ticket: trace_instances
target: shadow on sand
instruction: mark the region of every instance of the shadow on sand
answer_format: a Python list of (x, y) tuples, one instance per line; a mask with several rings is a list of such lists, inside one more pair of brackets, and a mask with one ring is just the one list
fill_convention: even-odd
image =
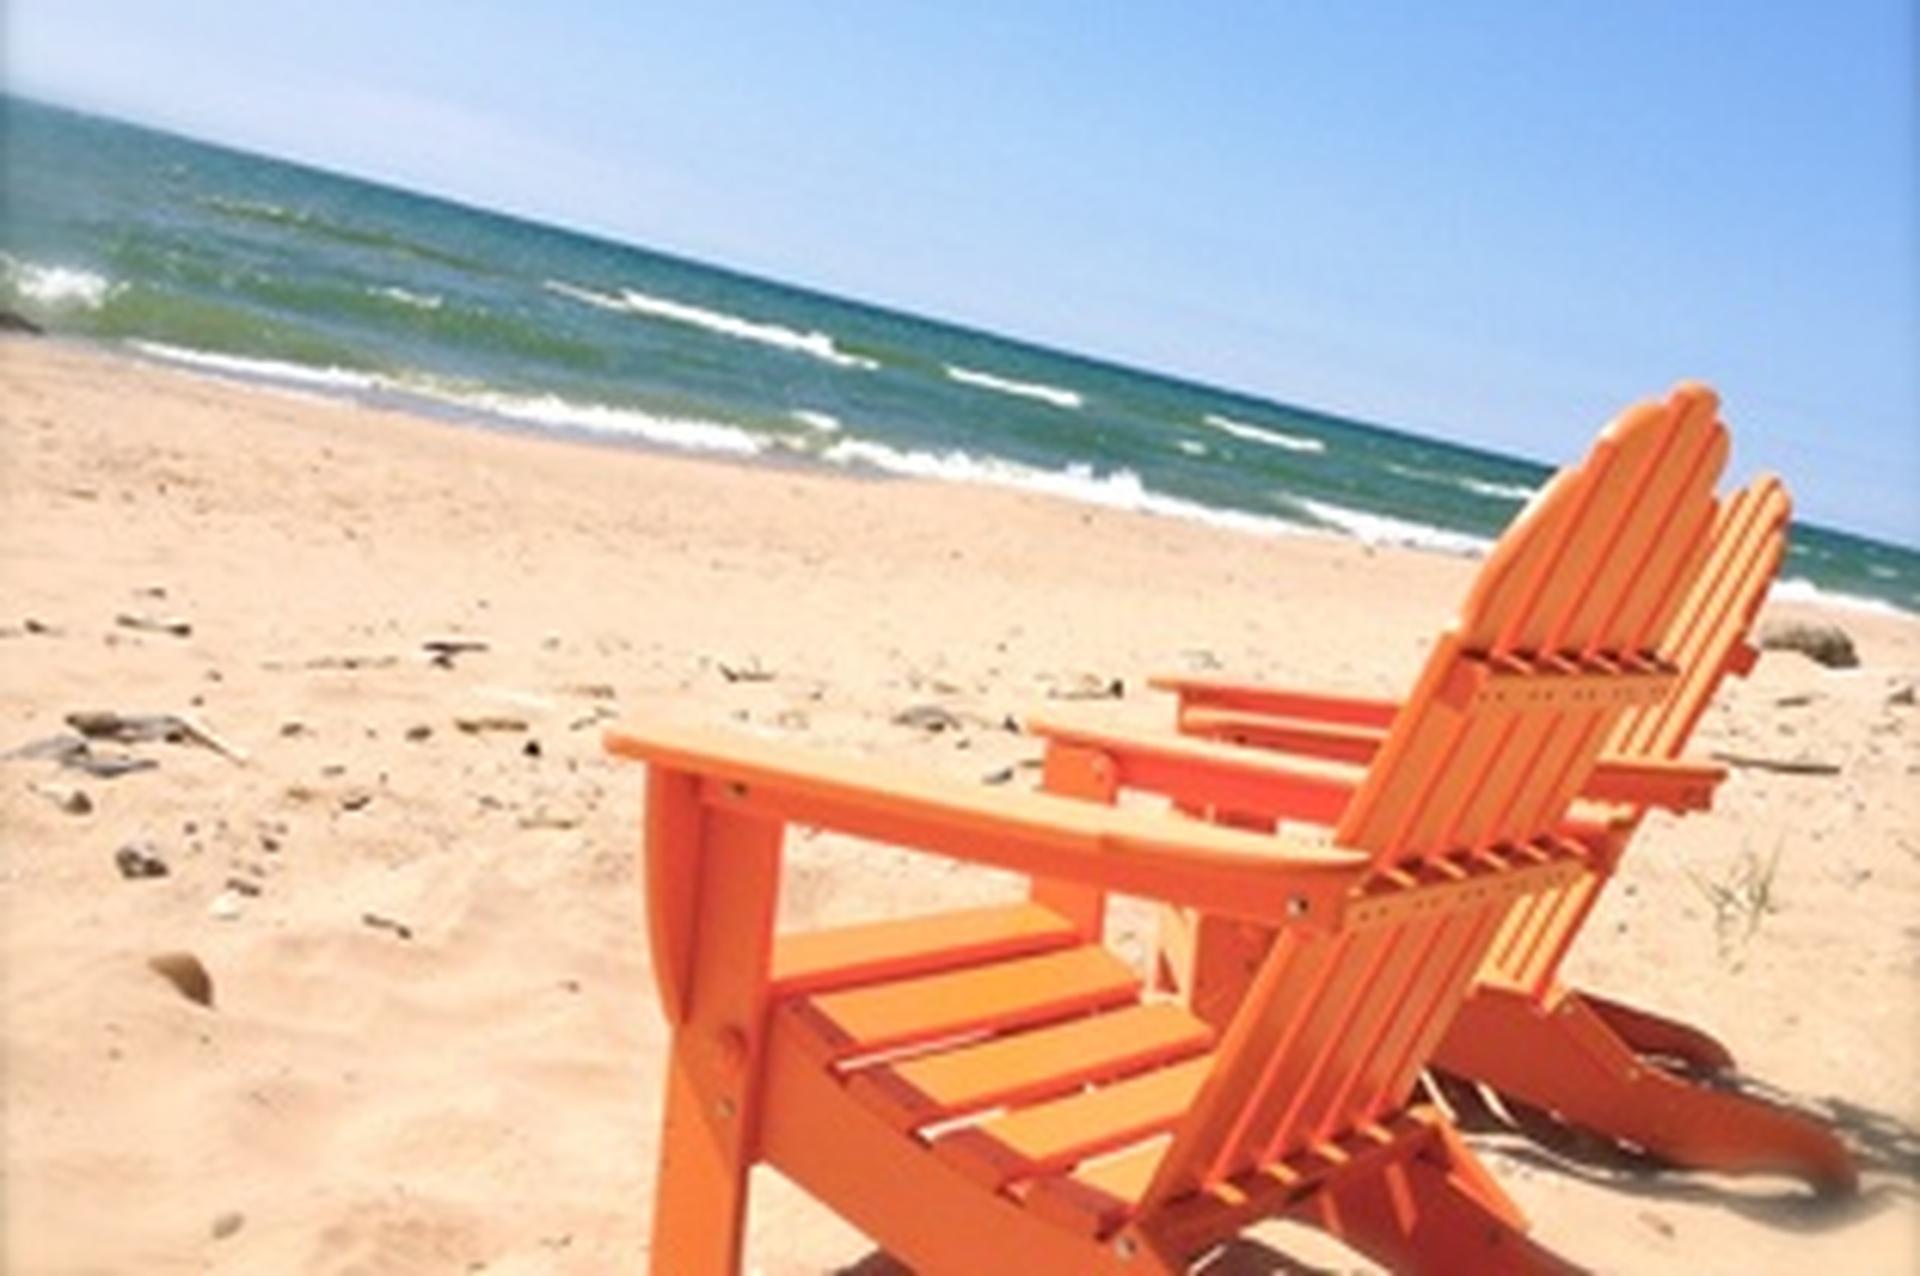
[(1920, 1198), (1920, 1131), (1897, 1118), (1832, 1096), (1823, 1100), (1790, 1094), (1734, 1072), (1688, 1074), (1691, 1081), (1738, 1093), (1815, 1120), (1835, 1132), (1853, 1155), (1861, 1175), (1861, 1190), (1851, 1194), (1820, 1194), (1789, 1177), (1761, 1175), (1738, 1177), (1679, 1168), (1632, 1147), (1564, 1123), (1546, 1111), (1509, 1101), (1456, 1079), (1428, 1079), (1476, 1150), (1575, 1177), (1604, 1188), (1650, 1198), (1719, 1206), (1759, 1223), (1790, 1231), (1812, 1233), (1840, 1228), (1903, 1199)]

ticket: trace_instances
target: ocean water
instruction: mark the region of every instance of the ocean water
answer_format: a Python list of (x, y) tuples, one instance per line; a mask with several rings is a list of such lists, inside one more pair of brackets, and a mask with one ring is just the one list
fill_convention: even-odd
[[(0, 197), (0, 303), (59, 334), (120, 345), (168, 363), (546, 431), (745, 458), (766, 457), (853, 471), (1001, 485), (1264, 534), (1327, 534), (1469, 554), (1485, 548), (1549, 474), (1546, 466), (935, 322), (437, 199), (3, 97), (6, 177)], [(1779, 592), (1920, 613), (1920, 553), (1832, 530), (1796, 523)]]

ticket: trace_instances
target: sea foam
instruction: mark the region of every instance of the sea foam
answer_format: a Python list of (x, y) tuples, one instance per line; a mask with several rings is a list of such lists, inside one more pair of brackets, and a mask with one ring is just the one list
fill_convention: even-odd
[(1254, 425), (1217, 414), (1207, 413), (1203, 419), (1205, 423), (1242, 440), (1300, 453), (1325, 453), (1325, 442), (1316, 438), (1288, 434), (1270, 427)]
[(655, 444), (689, 450), (743, 456), (757, 455), (765, 450), (768, 441), (738, 426), (694, 418), (670, 417), (630, 408), (568, 400), (556, 395), (523, 396), (492, 392), (460, 393), (405, 386), (408, 390), (449, 403), (516, 421), (603, 435), (642, 439)]
[(1484, 555), (1493, 543), (1487, 539), (1388, 516), (1361, 511), (1323, 501), (1288, 494), (1281, 498), (1297, 506), (1322, 524), (1369, 544), (1405, 546), (1471, 556)]
[(733, 338), (805, 354), (842, 367), (871, 370), (879, 366), (876, 361), (840, 350), (830, 335), (816, 330), (804, 332), (777, 324), (750, 319), (624, 288), (616, 296), (557, 280), (546, 280), (544, 286), (551, 291), (599, 308), (630, 313), (675, 322)]
[(993, 374), (953, 365), (943, 365), (946, 376), (954, 381), (1011, 395), (1045, 402), (1064, 409), (1079, 409), (1083, 404), (1082, 396), (1074, 391), (1039, 383), (1024, 382), (1000, 377)]
[(1298, 534), (1313, 530), (1281, 518), (1207, 506), (1148, 489), (1134, 471), (1122, 468), (1103, 474), (1080, 462), (1058, 470), (1041, 469), (989, 455), (979, 456), (955, 448), (940, 452), (899, 448), (867, 438), (846, 438), (820, 452), (820, 459), (836, 465), (864, 467), (909, 477), (1010, 488), (1102, 507), (1141, 512), (1245, 532), (1269, 535)]
[(384, 384), (383, 378), (371, 373), (336, 366), (320, 367), (277, 360), (231, 355), (197, 350), (154, 342), (135, 340), (128, 344), (150, 357), (207, 371), (250, 379), (259, 379), (341, 389), (368, 390), (379, 388)]
[(97, 273), (63, 265), (45, 265), (0, 254), (0, 272), (13, 290), (26, 299), (51, 307), (74, 305), (95, 311), (124, 287)]
[(1390, 472), (1418, 481), (1453, 487), (1476, 494), (1498, 499), (1523, 502), (1533, 499), (1542, 489), (1522, 484), (1513, 484), (1477, 479), (1472, 477), (1389, 462), (1384, 467)]
[(368, 287), (368, 293), (408, 307), (423, 310), (437, 310), (443, 305), (443, 299), (439, 295), (415, 293), (397, 286)]
[(1915, 597), (1916, 608), (1903, 608), (1883, 600), (1820, 588), (1804, 577), (1777, 580), (1769, 592), (1769, 598), (1774, 601), (1808, 604), (1840, 610), (1911, 619), (1920, 608), (1920, 597)]

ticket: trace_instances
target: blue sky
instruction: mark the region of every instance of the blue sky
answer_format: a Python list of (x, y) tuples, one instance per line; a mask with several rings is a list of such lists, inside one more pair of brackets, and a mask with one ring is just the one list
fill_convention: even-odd
[(1891, 0), (1801, 4), (898, 4), (674, 5), (335, 0), (324, 8), (212, 0), (12, 0), (5, 13), (7, 82), (30, 95), (538, 217), (757, 273), (1375, 421), (1553, 460), (1568, 456), (1619, 404), (1691, 375), (1721, 387), (1742, 467), (1782, 470), (1815, 520), (1920, 545), (1920, 284), (1915, 7)]

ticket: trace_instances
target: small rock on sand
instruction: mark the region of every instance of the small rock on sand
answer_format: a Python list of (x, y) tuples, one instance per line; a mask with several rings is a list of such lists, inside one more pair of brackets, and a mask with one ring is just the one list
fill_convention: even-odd
[(455, 718), (455, 724), (461, 731), (470, 734), (478, 734), (488, 732), (519, 732), (528, 730), (528, 721), (523, 718), (500, 714), (479, 714)]
[(122, 627), (139, 631), (161, 633), (177, 637), (189, 637), (192, 632), (192, 623), (182, 618), (130, 613), (122, 613), (115, 616), (115, 623)]
[(1794, 620), (1770, 622), (1762, 628), (1757, 644), (1764, 650), (1788, 650), (1797, 651), (1825, 667), (1834, 668), (1852, 668), (1858, 666), (1860, 662), (1850, 635), (1838, 625), (1830, 622), (1811, 622)]
[(121, 846), (115, 853), (115, 863), (122, 876), (130, 880), (164, 877), (169, 874), (169, 867), (150, 841), (135, 841)]
[(237, 1211), (227, 1211), (215, 1217), (210, 1225), (210, 1234), (213, 1239), (220, 1240), (232, 1236), (244, 1226), (245, 1216)]
[(86, 791), (75, 786), (55, 784), (38, 784), (33, 786), (34, 791), (51, 802), (63, 812), (73, 815), (88, 815), (94, 810), (94, 804)]
[(911, 727), (933, 733), (960, 729), (962, 723), (958, 716), (941, 706), (933, 704), (917, 704), (909, 707), (895, 714), (892, 719), (893, 724)]
[(204, 1007), (212, 1007), (214, 999), (214, 989), (211, 977), (204, 965), (193, 953), (185, 951), (169, 951), (150, 958), (147, 964), (152, 971), (168, 981), (186, 999)]

